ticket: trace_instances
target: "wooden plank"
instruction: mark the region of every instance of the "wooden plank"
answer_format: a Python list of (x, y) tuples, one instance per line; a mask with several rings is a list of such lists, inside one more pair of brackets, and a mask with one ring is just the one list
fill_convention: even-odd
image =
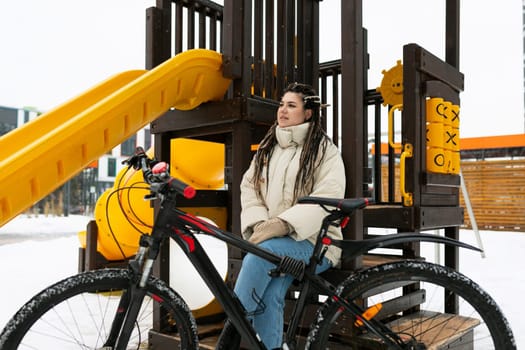
[[(521, 159), (505, 160), (468, 161), (462, 162), (462, 171), (477, 224), (480, 229), (495, 230), (525, 231), (525, 160)], [(465, 227), (470, 228), (472, 223), (466, 210), (465, 213)], [(460, 205), (465, 206), (464, 197), (460, 196)]]
[[(419, 330), (419, 334), (413, 334), (417, 339), (425, 344), (427, 350), (437, 350), (446, 349), (452, 344), (464, 343), (472, 340), (472, 331), (480, 322), (476, 319), (457, 315), (445, 314), (427, 311), (420, 311), (401, 318), (390, 323), (389, 326), (396, 332), (402, 333), (405, 330), (409, 330), (415, 329)], [(379, 342), (376, 336), (368, 334), (358, 336), (360, 344), (370, 344), (374, 342)], [(366, 349), (373, 348), (369, 345), (362, 345), (359, 349), (366, 348)], [(412, 333), (407, 331), (407, 334)]]
[(420, 289), (402, 296), (394, 298), (382, 303), (382, 308), (374, 318), (381, 319), (385, 319), (391, 316), (418, 306), (425, 302), (426, 298), (426, 292), (424, 289)]
[[(223, 321), (217, 323), (202, 325), (198, 325), (199, 346), (199, 350), (213, 350), (223, 327)], [(178, 348), (180, 341), (180, 337), (176, 334), (161, 333), (151, 330), (150, 329), (149, 338), (149, 344), (152, 349), (161, 350), (169, 350)]]
[(418, 329), (421, 329), (421, 332), (415, 336), (427, 345), (427, 349), (432, 350), (443, 349), (447, 344), (451, 344), (481, 323), (477, 319), (465, 317), (458, 315), (444, 314), (427, 311), (421, 311), (416, 313), (406, 316), (390, 325), (394, 331), (401, 332), (407, 329), (411, 329), (415, 323)]

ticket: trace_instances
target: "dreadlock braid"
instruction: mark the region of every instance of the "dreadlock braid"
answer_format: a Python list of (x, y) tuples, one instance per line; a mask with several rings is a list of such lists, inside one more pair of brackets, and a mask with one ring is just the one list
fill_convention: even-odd
[(256, 190), (256, 194), (259, 199), (263, 198), (262, 197), (261, 186), (262, 173), (264, 166), (268, 164), (270, 158), (274, 148), (273, 146), (277, 143), (277, 140), (275, 130), (277, 126), (277, 123), (274, 123), (260, 143), (254, 160), (255, 164), (254, 169), (254, 174), (252, 180), (254, 184)]
[[(312, 117), (307, 121), (311, 123), (300, 157), (300, 166), (294, 186), (294, 195), (293, 200), (294, 204), (299, 197), (312, 191), (314, 182), (314, 173), (316, 169), (321, 163), (330, 139), (323, 129), (320, 120), (320, 98), (316, 95), (315, 91), (311, 86), (304, 84), (292, 83), (284, 90), (283, 95), (288, 92), (298, 93), (302, 95), (305, 109), (312, 109)], [(262, 198), (261, 185), (262, 174), (264, 167), (268, 170), (267, 166), (272, 154), (274, 147), (277, 143), (276, 130), (278, 124), (275, 122), (260, 143), (259, 147), (254, 159), (254, 172), (252, 180), (256, 189), (256, 193), (259, 198)]]

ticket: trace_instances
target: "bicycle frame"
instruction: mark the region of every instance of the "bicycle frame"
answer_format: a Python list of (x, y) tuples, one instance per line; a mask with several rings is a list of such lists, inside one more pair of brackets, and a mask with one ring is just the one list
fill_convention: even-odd
[[(163, 236), (168, 236), (179, 245), (215, 297), (221, 305), (229, 319), (243, 338), (247, 341), (251, 348), (265, 350), (265, 346), (259, 339), (247, 318), (244, 308), (232, 290), (227, 286), (198, 240), (194, 234), (203, 234), (212, 236), (231, 245), (258, 256), (276, 265), (276, 273), (289, 273), (303, 283), (299, 296), (291, 316), (286, 339), (289, 348), (294, 348), (296, 343), (296, 331), (311, 289), (315, 288), (362, 321), (365, 326), (379, 337), (387, 344), (398, 347), (402, 344), (402, 340), (393, 335), (386, 337), (389, 332), (383, 328), (382, 324), (373, 320), (370, 321), (360, 317), (365, 312), (361, 308), (354, 304), (338, 298), (336, 287), (321, 277), (315, 274), (315, 269), (323, 254), (323, 248), (322, 237), (326, 237), (326, 233), (330, 224), (339, 218), (345, 216), (338, 212), (327, 216), (323, 222), (318, 240), (308, 265), (300, 261), (286, 257), (279, 256), (244, 240), (230, 232), (224, 231), (202, 220), (175, 207), (175, 203), (170, 200), (165, 200), (159, 210), (151, 236), (154, 242), (160, 242)], [(369, 250), (374, 247), (370, 245), (359, 245), (359, 249), (355, 251), (355, 256), (362, 254), (362, 250)], [(330, 240), (330, 243), (350, 245), (356, 242)], [(405, 237), (400, 241), (414, 241), (418, 237), (414, 235)], [(159, 249), (154, 246), (153, 253), (149, 258), (154, 260)], [(388, 241), (391, 236), (380, 241)], [(428, 238), (436, 240), (433, 236)], [(394, 243), (400, 243), (399, 239)]]
[[(270, 272), (276, 275), (288, 273), (303, 284), (291, 317), (285, 341), (288, 348), (294, 349), (296, 342), (296, 333), (302, 313), (312, 287), (346, 310), (362, 323), (369, 331), (374, 333), (390, 348), (402, 349), (404, 343), (397, 335), (390, 332), (380, 322), (362, 317), (364, 310), (355, 304), (338, 297), (336, 287), (315, 273), (316, 266), (322, 259), (327, 246), (332, 245), (345, 249), (351, 258), (359, 256), (372, 249), (406, 242), (427, 241), (447, 244), (480, 251), (478, 248), (448, 238), (435, 235), (410, 233), (402, 234), (393, 234), (361, 241), (335, 240), (327, 236), (329, 226), (343, 226), (345, 219), (355, 210), (368, 205), (368, 199), (342, 200), (338, 199), (307, 197), (300, 199), (298, 203), (314, 203), (322, 206), (329, 214), (324, 218), (309, 264), (286, 256), (279, 256), (245, 240), (234, 234), (221, 229), (177, 208), (175, 199), (177, 192), (183, 193), (188, 187), (174, 179), (165, 177), (162, 183), (151, 184), (153, 192), (162, 193), (160, 206), (151, 235), (141, 240), (141, 247), (136, 259), (130, 262), (130, 267), (140, 278), (137, 288), (132, 288), (131, 296), (123, 296), (122, 301), (127, 304), (125, 317), (116, 319), (112, 330), (121, 329), (122, 322), (126, 325), (132, 325), (144, 295), (139, 288), (145, 284), (150, 275), (164, 237), (168, 236), (179, 245), (217, 300), (232, 323), (239, 333), (252, 349), (266, 350), (264, 345), (249, 322), (244, 308), (232, 289), (228, 287), (194, 234), (210, 235), (245, 252), (253, 254), (274, 264), (276, 268)], [(141, 166), (146, 179), (153, 173), (142, 157)], [(127, 327), (122, 327), (123, 340), (125, 340)], [(167, 184), (172, 190), (159, 190)], [(326, 206), (337, 208), (330, 211)], [(160, 186), (153, 191), (153, 185)], [(146, 246), (149, 246), (146, 257)]]
[(246, 317), (246, 313), (244, 308), (233, 292), (226, 284), (214, 266), (208, 255), (195, 236), (196, 233), (209, 235), (269, 261), (277, 266), (281, 263), (282, 257), (258, 247), (229, 232), (222, 230), (174, 207), (169, 208), (164, 207), (159, 211), (152, 234), (152, 238), (158, 235), (167, 235), (179, 245), (217, 300), (232, 323), (241, 335), (249, 344), (250, 348), (264, 350), (265, 346), (259, 339), (250, 323)]

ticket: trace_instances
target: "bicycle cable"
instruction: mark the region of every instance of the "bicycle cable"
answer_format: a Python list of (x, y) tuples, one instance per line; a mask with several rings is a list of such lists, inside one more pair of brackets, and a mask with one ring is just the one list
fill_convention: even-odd
[[(110, 200), (112, 196), (117, 194), (121, 191), (130, 189), (128, 187), (123, 187), (115, 190), (110, 193), (106, 202), (105, 213), (109, 231), (123, 258), (126, 259), (127, 257), (119, 241), (116, 236), (111, 224), (111, 221), (109, 215), (109, 206)], [(120, 207), (121, 211), (128, 222), (136, 231), (142, 235), (146, 234), (148, 233), (143, 232), (134, 225), (126, 214), (122, 207)], [(132, 187), (135, 189), (149, 189), (149, 187)], [(117, 200), (118, 202), (118, 195)]]

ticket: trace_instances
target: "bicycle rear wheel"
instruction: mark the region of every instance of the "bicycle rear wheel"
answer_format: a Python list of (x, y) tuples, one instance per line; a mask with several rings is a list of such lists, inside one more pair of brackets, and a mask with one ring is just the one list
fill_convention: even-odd
[[(371, 312), (373, 321), (381, 322), (407, 343), (415, 347), (403, 347), (407, 349), (496, 349), (507, 350), (516, 349), (514, 338), (508, 323), (495, 301), (474, 282), (452, 269), (430, 263), (414, 261), (402, 261), (377, 266), (352, 275), (338, 287), (339, 295), (362, 305)], [(334, 302), (327, 301), (319, 310), (308, 337), (307, 349), (387, 349), (376, 336), (371, 334), (351, 316), (346, 313)]]
[[(35, 296), (20, 309), (7, 324), (0, 336), (0, 350), (20, 349), (113, 349), (105, 345), (113, 321), (118, 312), (119, 303), (124, 291), (132, 284), (131, 271), (123, 269), (104, 269), (84, 273), (67, 278), (47, 288)], [(180, 349), (198, 349), (196, 323), (186, 303), (164, 281), (151, 277), (146, 286), (147, 293), (137, 318), (131, 338), (126, 349), (148, 349), (148, 337), (152, 328), (154, 308), (162, 318), (157, 327), (165, 327), (155, 330), (176, 335), (180, 341)]]

